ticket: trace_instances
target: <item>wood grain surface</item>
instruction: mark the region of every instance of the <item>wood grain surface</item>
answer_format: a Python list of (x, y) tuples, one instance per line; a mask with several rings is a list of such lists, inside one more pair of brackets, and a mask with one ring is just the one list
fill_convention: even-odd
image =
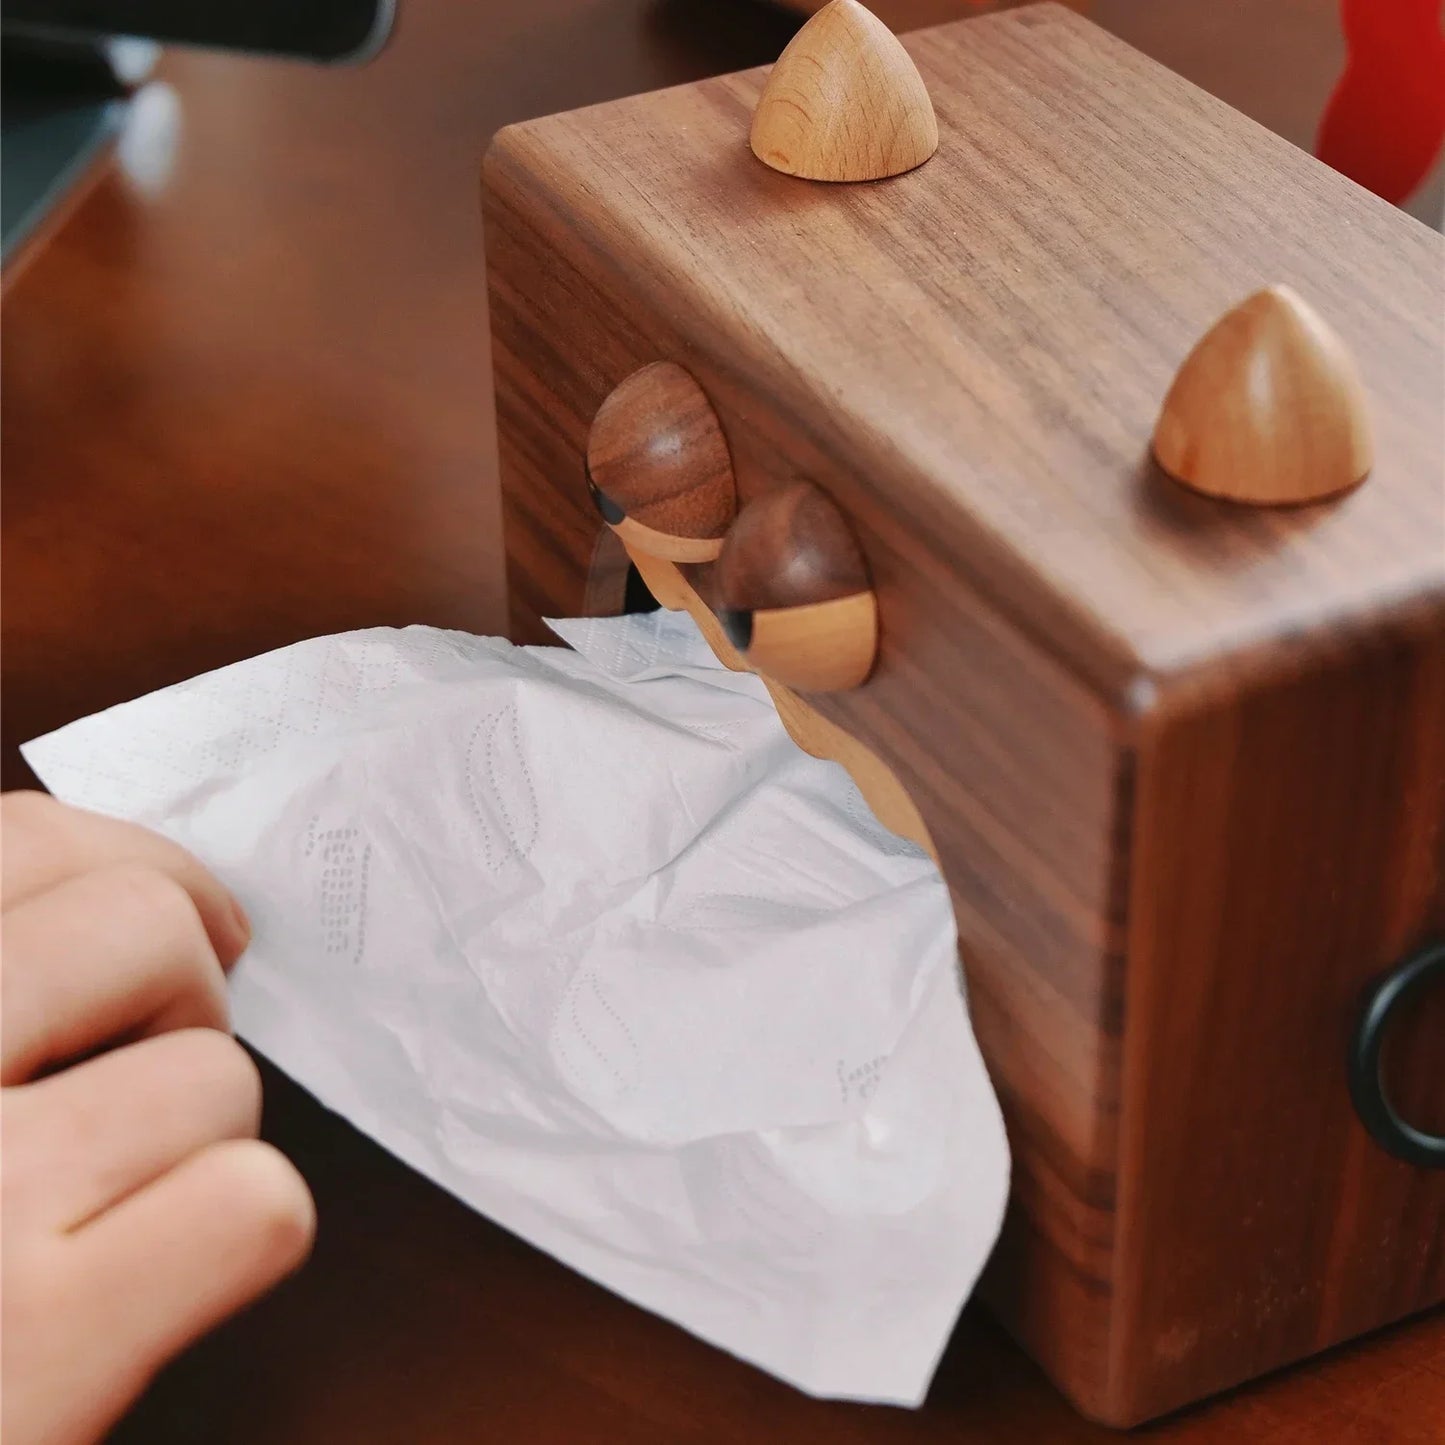
[[(781, 408), (810, 418), (819, 447), (854, 454), (853, 471), (887, 479), (895, 509), (946, 557), (969, 555), (975, 581), (1045, 645), (1104, 686), (1124, 686), (1139, 665), (1161, 676), (1292, 633), (1302, 616), (1355, 615), (1441, 585), (1445, 523), (1439, 508), (1438, 400), (1445, 383), (1438, 319), (1445, 310), (1445, 241), (1079, 20), (1068, 26), (1038, 7), (980, 21), (973, 48), (949, 46), (946, 26), (907, 41), (933, 93), (946, 144), (927, 166), (875, 186), (801, 188), (756, 166), (738, 142), (737, 113), (751, 114), (760, 77), (745, 76), (544, 124), (502, 144), (507, 156), (541, 142), (557, 164), (608, 172), (624, 146), (630, 158), (625, 205), (600, 190), (576, 204), (574, 224), (624, 226), (608, 243), (646, 253), (653, 268), (638, 293), (685, 316), (688, 333), (741, 329), (757, 336), (748, 359)], [(1214, 528), (1151, 477), (1147, 443), (1170, 379), (1201, 334), (1244, 294), (1276, 282), (1295, 286), (1344, 340), (1377, 407), (1375, 480), (1332, 509)], [(857, 285), (830, 285), (843, 256)], [(1095, 71), (1106, 65), (1118, 89), (1105, 96)], [(1319, 243), (1327, 223), (1350, 247)], [(1041, 48), (1038, 27), (1051, 24), (1058, 38)], [(1160, 131), (1173, 137), (1174, 153), (1159, 154)], [(736, 233), (737, 245), (705, 244)]]
[[(743, 4), (654, 4), (649, 0), (536, 0), (523, 8), (407, 0), (393, 44), (364, 71), (321, 71), (253, 58), (174, 54), (163, 72), (182, 122), (168, 170), (109, 168), (4, 290), (3, 764), (8, 787), (29, 780), (14, 743), (104, 706), (284, 642), (345, 627), (411, 621), (499, 630), (501, 583), (486, 400), (490, 392), (475, 193), (476, 159), (499, 124), (771, 59), (790, 34), (786, 20)], [(123, 1445), (390, 1445), (513, 1440), (531, 1445), (697, 1445), (919, 1442), (1092, 1445), (1118, 1438), (1080, 1419), (979, 1306), (968, 1309), (925, 1409), (916, 1413), (812, 1402), (591, 1285), (446, 1197), (267, 1068), (265, 1134), (295, 1158), (317, 1194), (321, 1223), (316, 1258), (299, 1277), (169, 1369), (114, 1438)], [(1168, 1441), (1428, 1443), (1445, 1406), (1445, 1319), (1439, 1316), (1372, 1338), (1151, 1429), (1143, 1439)], [(1283, 109), (1309, 107), (1308, 78), (1271, 62), (1268, 37), (1227, 53), (1231, 83)], [(1146, 22), (1187, 46), (1229, 7), (1155, 0)], [(598, 525), (582, 500), (566, 528)]]
[[(1169, 703), (1145, 717), (1133, 761), (1133, 808), (1117, 1197), (1121, 1268), (1113, 1284), (1129, 1326), (1110, 1365), (1138, 1407), (1252, 1371), (1258, 1359), (1288, 1360), (1445, 1299), (1445, 1171), (1408, 1166), (1388, 1155), (1361, 1128), (1349, 1098), (1344, 1066), (1367, 984), (1426, 942), (1445, 938), (1445, 616), (1438, 595), (1407, 619), (1333, 635), (1316, 656), (1281, 659), (1279, 672)], [(1445, 1133), (1445, 989), (1435, 989), (1391, 1038), (1390, 1082), (1404, 1116), (1423, 1129)]]
[[(1445, 242), (1057, 6), (1036, 8), (906, 38), (939, 113), (941, 148), (927, 167), (873, 186), (801, 188), (756, 166), (741, 144), (763, 75), (742, 75), (504, 131), (487, 162), (489, 245), (513, 628), (532, 638), (539, 614), (580, 604), (593, 540), (577, 472), (588, 416), (620, 375), (661, 356), (688, 366), (723, 419), (743, 503), (806, 476), (840, 505), (861, 539), (879, 602), (883, 641), (875, 674), (862, 689), (807, 700), (876, 755), (914, 799), (951, 886), (975, 1025), (1007, 1112), (1017, 1165), (1011, 1218), (988, 1281), (989, 1298), (1084, 1410), (1117, 1423), (1140, 1420), (1439, 1298), (1445, 1291), (1445, 1179), (1396, 1175), (1352, 1119), (1342, 1067), (1354, 993), (1439, 922), (1442, 785), (1426, 739), (1445, 730), (1427, 659), (1441, 644), (1445, 567), (1439, 428), (1445, 365)], [(1176, 368), (1206, 327), (1242, 293), (1283, 278), (1309, 291), (1360, 360), (1375, 411), (1379, 458), (1370, 485), (1327, 507), (1266, 516), (1184, 494), (1151, 465), (1148, 436)], [(1434, 1087), (1425, 1015), (1398, 1048), (1411, 1099)], [(1253, 718), (1299, 706), (1298, 748), (1271, 751)], [(1192, 817), (1192, 773), (1209, 774), (1218, 823)], [(1188, 966), (1197, 1005), (1170, 1015), (1172, 970)], [(1378, 795), (1353, 781), (1399, 765), (1410, 785)], [(1393, 700), (1362, 730), (1350, 718), (1375, 686)], [(1230, 839), (1281, 841), (1274, 868)], [(1295, 805), (1308, 794), (1329, 810), (1296, 829)], [(1376, 856), (1409, 884), (1376, 886)], [(1245, 1201), (1257, 1168), (1270, 1197)]]

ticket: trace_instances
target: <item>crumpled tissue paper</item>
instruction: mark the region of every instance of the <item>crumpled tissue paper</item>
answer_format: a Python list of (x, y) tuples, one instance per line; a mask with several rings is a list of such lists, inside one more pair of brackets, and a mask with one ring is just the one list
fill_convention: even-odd
[(686, 613), (552, 623), (572, 649), (527, 647), (430, 628), (378, 629), (303, 642), (88, 717), (27, 745), (24, 756), (57, 797), (159, 829), (205, 860), (244, 902), (256, 932), (231, 982), (236, 1030), (333, 1110), (468, 1204), (607, 1287), (813, 1394), (916, 1405), (1000, 1228), (1010, 1169), (1004, 1127), (965, 1014), (948, 893), (931, 859), (878, 824), (843, 768), (805, 755), (788, 740), (758, 678), (721, 668)]

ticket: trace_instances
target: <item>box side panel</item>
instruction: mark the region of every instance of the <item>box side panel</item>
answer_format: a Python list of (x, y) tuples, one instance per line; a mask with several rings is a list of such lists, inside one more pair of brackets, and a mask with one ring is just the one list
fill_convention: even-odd
[[(1119, 1200), (1120, 1312), (1111, 1394), (1125, 1419), (1143, 1419), (1411, 1313), (1445, 1297), (1445, 1175), (1390, 1158), (1358, 1123), (1348, 1092), (1345, 1060), (1366, 984), (1421, 945), (1445, 934), (1445, 608), (1425, 598), (1417, 608), (1369, 634), (1318, 639), (1310, 659), (1297, 658), (1235, 691), (1163, 705), (1141, 747), (1130, 922)], [(1445, 1130), (1445, 993), (1439, 989), (1394, 1030), (1386, 1060), (1400, 1110), (1418, 1126)]]
[(988, 597), (879, 501), (878, 479), (855, 476), (856, 459), (820, 449), (809, 417), (791, 417), (749, 369), (746, 334), (728, 336), (687, 309), (648, 306), (638, 281), (649, 261), (574, 219), (565, 203), (569, 181), (527, 128), (502, 133), (487, 162), (486, 218), (509, 580), (514, 632), (519, 639), (542, 640), (539, 616), (586, 607), (588, 569), (601, 528), (585, 496), (583, 460), (588, 422), (608, 391), (643, 363), (666, 358), (686, 366), (705, 388), (723, 423), (744, 497), (802, 475), (824, 487), (847, 513), (867, 553), (879, 599), (883, 642), (878, 669), (863, 689), (809, 700), (888, 761), (923, 813), (950, 882), (975, 1027), (1008, 1118), (1015, 1163), (1012, 1213), (989, 1288), (1007, 1322), (1086, 1409), (1102, 1399), (1110, 1317), (1114, 1190), (1113, 1155), (1121, 929), (1115, 914), (1121, 757), (1108, 713), (1095, 696), (999, 617)]

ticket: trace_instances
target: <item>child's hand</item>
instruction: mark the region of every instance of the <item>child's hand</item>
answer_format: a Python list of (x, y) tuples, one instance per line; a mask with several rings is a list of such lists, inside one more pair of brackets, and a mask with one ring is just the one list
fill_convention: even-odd
[(247, 945), (250, 927), (224, 887), (178, 846), (132, 825), (72, 810), (38, 794), (13, 794), (2, 801), (3, 972), (0, 976), (0, 1070), (3, 1146), (0, 1192), (4, 1358), (2, 1435), (7, 1445), (61, 1445), (94, 1439), (122, 1412), (170, 1356), (292, 1271), (308, 1253), (314, 1229), (313, 1205), (302, 1178), (278, 1152), (257, 1140), (261, 1087), (254, 1064), (228, 1033), (223, 973)]

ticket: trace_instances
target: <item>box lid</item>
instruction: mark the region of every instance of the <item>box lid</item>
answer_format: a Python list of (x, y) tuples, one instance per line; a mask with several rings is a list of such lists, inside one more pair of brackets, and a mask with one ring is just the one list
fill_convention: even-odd
[[(1004, 611), (1086, 672), (1134, 684), (1423, 603), (1445, 606), (1445, 239), (1067, 10), (1048, 4), (905, 36), (934, 101), (942, 140), (934, 159), (903, 177), (858, 186), (808, 182), (771, 172), (748, 151), (748, 123), (767, 71), (753, 71), (516, 126), (500, 136), (492, 163), (545, 193), (586, 247), (625, 268), (700, 350), (737, 369), (934, 544)], [(1169, 482), (1150, 460), (1148, 438), (1178, 363), (1218, 316), (1258, 287), (1290, 284), (1336, 329), (1356, 358), (1372, 405), (1377, 465), (1365, 485), (1333, 503), (1266, 512), (1198, 497)]]

